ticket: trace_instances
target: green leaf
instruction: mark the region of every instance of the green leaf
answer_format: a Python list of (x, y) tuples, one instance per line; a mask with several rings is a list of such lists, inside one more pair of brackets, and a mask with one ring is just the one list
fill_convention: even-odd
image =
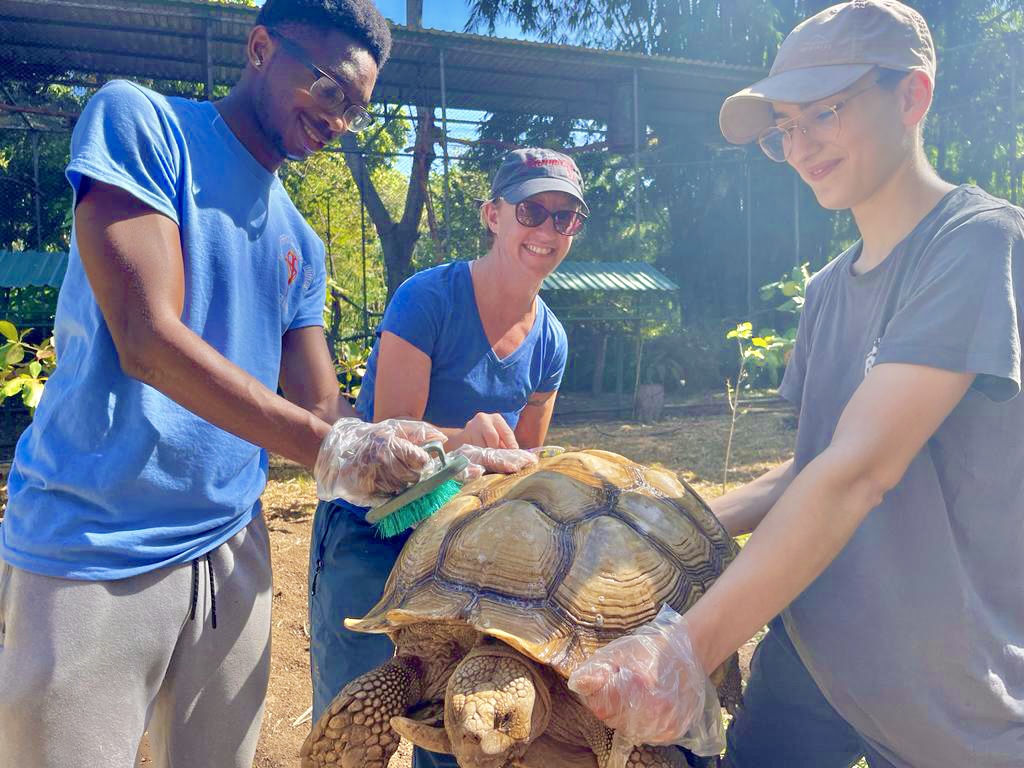
[(755, 347), (768, 348), (768, 342), (764, 338), (760, 337), (754, 337), (751, 342)]
[(731, 331), (729, 331), (726, 337), (728, 339), (732, 339), (736, 338), (741, 339), (749, 339), (752, 334), (752, 322), (744, 322), (739, 324)]
[(5, 354), (5, 365), (15, 365), (21, 362), (25, 356), (25, 348), (20, 344), (15, 343), (10, 345)]
[(44, 389), (44, 383), (37, 380), (28, 380), (23, 389), (22, 395), (24, 404), (31, 409), (35, 409), (39, 403)]
[(42, 365), (38, 361), (34, 361), (29, 364), (28, 368), (30, 375), (34, 378), (38, 378), (42, 371)]
[(18, 341), (18, 331), (14, 324), (6, 320), (0, 320), (0, 333), (6, 338), (11, 341)]
[(7, 381), (3, 384), (2, 393), (5, 398), (14, 396), (22, 390), (25, 379), (19, 377)]

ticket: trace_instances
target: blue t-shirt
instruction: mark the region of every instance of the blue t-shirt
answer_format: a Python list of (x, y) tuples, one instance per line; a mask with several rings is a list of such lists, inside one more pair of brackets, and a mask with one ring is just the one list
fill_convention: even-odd
[[(59, 295), (55, 329), (59, 363), (47, 386), (32, 423), (19, 441), (9, 479), (9, 505), (0, 533), (0, 557), (15, 567), (50, 576), (92, 580), (123, 578), (196, 558), (227, 541), (260, 513), (258, 500), (267, 479), (267, 452), (206, 422), (147, 385), (124, 374), (109, 331), (87, 280), (73, 234), (68, 270)], [(211, 103), (164, 97), (126, 81), (111, 81), (88, 102), (73, 132), (67, 176), (76, 193), (84, 176), (120, 187), (179, 224), (185, 274), (183, 322), (209, 345), (271, 389), (278, 387), (283, 334), (292, 329), (321, 324), (326, 281), (323, 244), (293, 205), (276, 176), (263, 168), (236, 138)]]
[[(388, 331), (408, 342), (430, 357), (432, 362), (428, 398), (423, 419), (439, 427), (460, 428), (478, 412), (500, 413), (514, 430), (530, 395), (536, 392), (551, 392), (559, 388), (567, 357), (567, 339), (563, 328), (553, 313), (538, 296), (535, 322), (521, 345), (506, 358), (498, 359), (486, 336), (477, 307), (468, 262), (456, 262), (428, 269), (411, 277), (400, 286), (389, 304), (377, 333)], [(371, 353), (356, 408), (364, 420), (373, 421), (378, 344)]]

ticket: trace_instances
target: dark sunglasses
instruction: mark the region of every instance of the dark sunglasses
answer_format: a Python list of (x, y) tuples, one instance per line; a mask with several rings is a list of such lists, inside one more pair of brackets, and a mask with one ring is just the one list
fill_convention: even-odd
[(518, 223), (526, 227), (535, 228), (540, 226), (551, 217), (555, 231), (566, 236), (575, 236), (581, 231), (585, 223), (587, 216), (582, 211), (568, 209), (555, 211), (550, 211), (540, 203), (528, 199), (515, 204), (516, 219)]

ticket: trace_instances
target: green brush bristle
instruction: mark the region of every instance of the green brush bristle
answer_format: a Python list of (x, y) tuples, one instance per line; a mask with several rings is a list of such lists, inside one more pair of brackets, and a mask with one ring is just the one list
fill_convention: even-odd
[(404, 506), (383, 518), (376, 523), (376, 533), (382, 538), (388, 538), (396, 536), (429, 517), (459, 493), (462, 487), (460, 483), (455, 480), (447, 480), (432, 491)]

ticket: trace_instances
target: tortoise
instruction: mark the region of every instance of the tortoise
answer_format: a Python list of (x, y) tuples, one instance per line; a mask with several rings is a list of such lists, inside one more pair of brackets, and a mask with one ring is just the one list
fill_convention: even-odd
[[(693, 489), (667, 470), (645, 467), (610, 452), (588, 450), (547, 457), (517, 475), (489, 475), (467, 484), (455, 498), (416, 528), (403, 548), (377, 605), (362, 619), (344, 621), (354, 631), (389, 634), (397, 649), (392, 660), (346, 684), (313, 728), (301, 750), (303, 768), (327, 766), (385, 768), (402, 737), (427, 750), (453, 754), (463, 768), (545, 767), (608, 768), (614, 765), (673, 767), (688, 764), (676, 748), (645, 746), (616, 750), (612, 734), (565, 685), (570, 674), (589, 654), (615, 638), (653, 619), (665, 602), (682, 613), (705, 592), (738, 552), (732, 539)], [(735, 654), (711, 675), (723, 705), (732, 710), (741, 698), (738, 658)]]

